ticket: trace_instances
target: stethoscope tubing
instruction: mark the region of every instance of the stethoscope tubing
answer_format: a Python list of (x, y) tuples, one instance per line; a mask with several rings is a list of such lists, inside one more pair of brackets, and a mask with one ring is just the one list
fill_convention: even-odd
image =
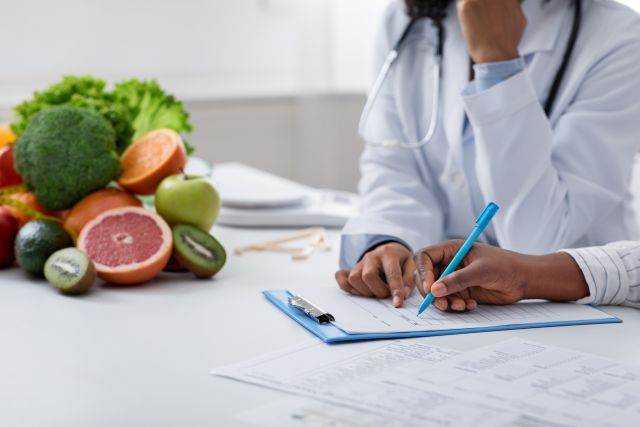
[[(442, 23), (434, 22), (438, 31), (438, 42), (434, 56), (433, 99), (429, 127), (424, 137), (417, 142), (411, 143), (400, 143), (394, 140), (385, 140), (374, 143), (363, 138), (366, 145), (371, 145), (380, 147), (414, 149), (422, 147), (433, 139), (439, 118), (439, 107), (441, 91), (441, 83), (444, 37), (444, 29)], [(398, 58), (404, 42), (416, 22), (423, 18), (414, 18), (407, 25), (400, 37), (396, 42), (384, 61), (380, 71), (371, 88), (361, 115), (358, 127), (360, 135), (364, 137), (364, 129), (369, 118), (373, 106), (388, 75), (392, 66)], [(562, 62), (553, 80), (544, 108), (545, 114), (549, 116), (557, 97), (557, 93), (564, 77), (569, 62), (572, 55), (580, 28), (581, 18), (582, 0), (574, 0), (575, 4), (572, 28), (563, 57)]]

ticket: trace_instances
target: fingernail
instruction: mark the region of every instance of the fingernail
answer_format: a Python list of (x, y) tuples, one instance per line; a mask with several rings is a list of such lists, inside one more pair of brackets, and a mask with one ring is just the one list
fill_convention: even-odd
[(464, 310), (464, 306), (463, 303), (459, 302), (455, 302), (457, 303), (453, 303), (451, 307), (452, 309), (458, 311), (462, 311)]
[(412, 291), (412, 288), (410, 287), (404, 287), (405, 298), (408, 298), (410, 295)]
[(393, 303), (394, 307), (398, 308), (401, 304), (401, 298), (397, 295), (393, 297)]
[(446, 293), (446, 287), (443, 283), (439, 282), (435, 284), (434, 284), (432, 288), (431, 287), (431, 292), (434, 296), (438, 297), (439, 296), (444, 296)]
[(439, 301), (435, 301), (434, 304), (437, 308), (443, 311), (447, 309), (446, 308), (443, 303)]
[(467, 302), (467, 307), (469, 310), (473, 310), (473, 309), (477, 308), (477, 302), (475, 300), (471, 300)]

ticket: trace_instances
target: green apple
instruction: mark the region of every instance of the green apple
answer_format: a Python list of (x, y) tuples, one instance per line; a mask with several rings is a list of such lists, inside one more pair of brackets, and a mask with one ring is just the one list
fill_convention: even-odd
[(157, 213), (172, 227), (177, 224), (190, 224), (209, 233), (219, 214), (220, 208), (220, 197), (218, 192), (210, 182), (205, 177), (177, 174), (166, 177), (160, 184), (156, 191), (155, 198), (155, 205)]

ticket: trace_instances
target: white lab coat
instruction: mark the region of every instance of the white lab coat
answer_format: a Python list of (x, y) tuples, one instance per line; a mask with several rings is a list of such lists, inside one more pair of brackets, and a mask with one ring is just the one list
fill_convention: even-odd
[[(465, 112), (473, 128), (475, 139), (475, 174), (483, 202), (495, 201), (501, 208), (484, 235), (485, 240), (505, 248), (533, 254), (554, 251), (560, 248), (601, 244), (616, 240), (638, 239), (635, 219), (631, 211), (628, 189), (634, 156), (640, 145), (640, 18), (628, 8), (609, 0), (584, 0), (580, 34), (549, 119), (542, 106), (565, 49), (573, 18), (572, 2), (565, 0), (525, 0), (522, 4), (528, 23), (518, 49), (527, 64), (525, 70), (476, 95), (464, 96), (462, 92), (469, 80), (470, 61), (453, 4), (446, 19), (441, 106), (438, 129), (433, 140), (425, 147), (415, 150), (366, 147), (360, 161), (362, 176), (359, 187), (363, 200), (363, 212), (344, 227), (343, 235), (376, 234), (395, 236), (415, 249), (452, 237), (466, 237), (474, 225), (475, 217), (484, 206), (474, 207), (463, 165), (461, 141)], [(384, 119), (379, 121), (408, 140), (418, 140), (425, 133), (431, 105), (432, 53), (402, 50), (396, 69), (378, 100), (384, 108)], [(400, 0), (388, 9), (376, 50), (378, 68), (408, 22)], [(415, 30), (424, 37), (433, 37), (435, 33), (426, 19)]]

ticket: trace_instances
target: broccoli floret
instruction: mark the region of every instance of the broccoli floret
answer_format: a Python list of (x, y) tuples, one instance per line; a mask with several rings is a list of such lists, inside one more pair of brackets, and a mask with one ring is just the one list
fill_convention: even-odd
[(104, 187), (111, 181), (117, 179), (121, 172), (120, 160), (116, 150), (116, 134), (110, 123), (98, 113), (90, 109), (67, 106), (53, 106), (34, 114), (15, 147), (15, 161), (17, 170), (22, 177), (27, 188), (34, 192), (39, 202), (49, 209), (58, 210), (70, 208), (75, 202), (91, 192)]
[(90, 76), (76, 76), (70, 75), (64, 77), (62, 81), (52, 85), (42, 92), (35, 92), (32, 98), (14, 107), (17, 116), (11, 127), (13, 131), (18, 137), (22, 135), (34, 114), (49, 107), (57, 105), (70, 105), (76, 107), (88, 108), (96, 111), (111, 123), (116, 133), (116, 145), (119, 153), (123, 152), (130, 143), (134, 130), (132, 126), (132, 117), (128, 106), (116, 101), (113, 94), (105, 90), (106, 81)]

